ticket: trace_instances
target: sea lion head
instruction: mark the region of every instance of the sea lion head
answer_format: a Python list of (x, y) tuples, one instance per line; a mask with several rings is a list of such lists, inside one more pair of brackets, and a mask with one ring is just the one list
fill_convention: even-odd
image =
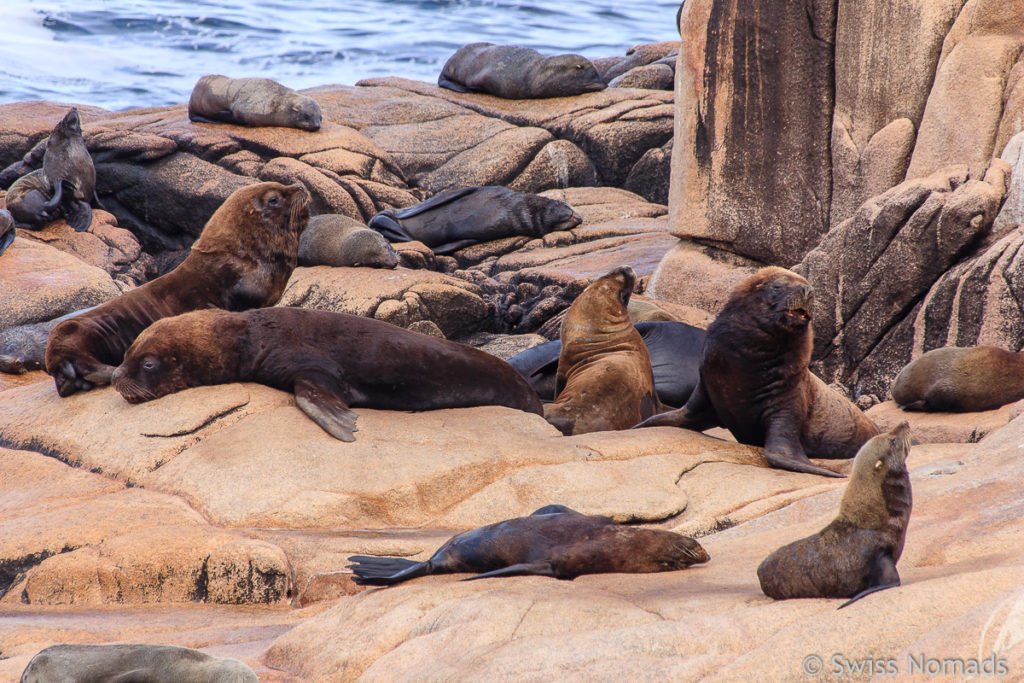
[(72, 108), (58, 123), (53, 130), (50, 139), (56, 142), (73, 137), (82, 137), (82, 132), (80, 118), (77, 108)]
[(627, 312), (627, 308), (636, 279), (635, 273), (630, 266), (619, 266), (592, 283), (579, 295), (570, 307), (563, 322), (562, 329), (563, 345), (566, 339), (589, 338), (592, 333), (606, 333), (628, 326), (632, 329)]
[(730, 297), (730, 303), (741, 301), (756, 307), (759, 325), (764, 329), (791, 335), (801, 333), (809, 329), (814, 301), (813, 288), (804, 278), (793, 272), (783, 268), (773, 266), (761, 269), (738, 285), (733, 291)]
[(861, 528), (881, 528), (889, 517), (884, 485), (887, 479), (907, 476), (906, 461), (910, 447), (910, 430), (908, 422), (904, 421), (888, 432), (875, 436), (862, 446), (855, 458), (851, 475), (840, 504), (839, 518), (849, 521)]
[(218, 309), (208, 309), (157, 320), (142, 332), (126, 352), (122, 363), (112, 374), (111, 383), (127, 402), (135, 404), (155, 399), (191, 387), (234, 381), (238, 374), (239, 357), (236, 340), (243, 334), (244, 322), (234, 320), (231, 313)]
[(581, 215), (577, 212), (568, 204), (564, 202), (556, 200), (548, 199), (546, 205), (543, 207), (541, 223), (545, 226), (545, 233), (551, 231), (562, 231), (571, 229), (581, 224), (583, 219)]
[(617, 530), (622, 534), (629, 534), (632, 548), (628, 550), (633, 556), (633, 561), (639, 565), (632, 568), (634, 572), (653, 571), (668, 571), (684, 569), (692, 565), (705, 563), (710, 560), (710, 556), (700, 543), (685, 535), (662, 530), (629, 528)]
[(241, 188), (230, 195), (215, 212), (192, 247), (193, 251), (210, 252), (221, 250), (244, 256), (267, 254), (276, 251), (293, 255), (297, 261), (298, 240), (309, 219), (309, 192), (300, 184), (285, 185), (275, 182), (262, 182)]
[(543, 83), (543, 90), (551, 96), (566, 96), (599, 91), (604, 89), (608, 86), (601, 78), (597, 70), (589, 60), (577, 54), (564, 54), (551, 57), (546, 60), (540, 72), (538, 80), (533, 81)]
[(293, 125), (300, 129), (310, 131), (316, 131), (321, 128), (322, 120), (322, 113), (319, 104), (311, 97), (295, 93), (297, 94), (289, 101), (288, 106), (293, 117), (288, 120), (293, 121)]

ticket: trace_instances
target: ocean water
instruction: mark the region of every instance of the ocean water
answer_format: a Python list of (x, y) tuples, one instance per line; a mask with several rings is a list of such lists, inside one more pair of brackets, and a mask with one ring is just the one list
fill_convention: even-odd
[(680, 0), (621, 0), (614, 2), (515, 0), (236, 0), (5, 0), (0, 33), (0, 103), (40, 98), (116, 109), (184, 103), (198, 77), (215, 72), (234, 77), (270, 77), (296, 89), (328, 84), (352, 84), (363, 78), (394, 75), (433, 82), (449, 55), (465, 43), (482, 41), (530, 46), (546, 54), (575, 52), (591, 58), (619, 55), (638, 43), (679, 39), (673, 22)]

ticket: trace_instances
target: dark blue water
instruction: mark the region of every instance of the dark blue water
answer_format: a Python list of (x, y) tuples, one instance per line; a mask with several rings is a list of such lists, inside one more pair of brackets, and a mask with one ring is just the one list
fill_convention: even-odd
[(111, 109), (172, 104), (186, 101), (195, 81), (204, 74), (219, 73), (233, 77), (265, 76), (297, 89), (334, 83), (352, 84), (363, 78), (392, 75), (434, 82), (446, 58), (463, 44), (480, 41), (527, 45), (547, 54), (574, 52), (590, 57), (615, 56), (638, 43), (679, 39), (673, 24), (679, 0), (622, 0), (615, 2), (512, 0), (237, 0), (4, 0), (0, 36), (0, 102), (40, 99), (95, 105)]

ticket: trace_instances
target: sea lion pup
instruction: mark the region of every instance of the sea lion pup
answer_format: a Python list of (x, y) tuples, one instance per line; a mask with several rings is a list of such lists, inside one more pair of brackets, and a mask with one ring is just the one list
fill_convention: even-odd
[(356, 267), (360, 266), (391, 269), (398, 265), (399, 257), (387, 239), (358, 220), (339, 214), (323, 214), (311, 218), (300, 239), (298, 257), (298, 263), (302, 266), (326, 265), (336, 267)]
[(566, 203), (534, 194), (521, 193), (497, 186), (481, 186), (443, 191), (423, 202), (401, 210), (388, 209), (377, 214), (369, 222), (369, 226), (392, 242), (420, 241), (438, 254), (448, 254), (467, 246), (517, 235), (541, 237), (553, 231), (570, 229), (582, 223), (582, 217)]
[(192, 648), (149, 644), (120, 644), (102, 645), (80, 644), (58, 644), (46, 648), (34, 656), (21, 676), (20, 683), (80, 683), (105, 681), (159, 683), (258, 683), (259, 679), (249, 667), (235, 659), (216, 657)]
[(548, 505), (527, 516), (496, 523), (458, 534), (445, 543), (425, 563), (390, 557), (352, 556), (353, 581), (360, 585), (390, 585), (424, 575), (473, 572), (478, 574), (466, 580), (517, 575), (540, 575), (569, 580), (583, 574), (610, 573), (647, 573), (678, 570), (709, 561), (709, 554), (696, 540), (673, 532), (620, 525), (608, 517), (596, 515), (588, 516), (561, 505)]
[(427, 410), (497, 404), (541, 415), (540, 399), (525, 380), (503, 360), (467, 345), (413, 332), (382, 321), (341, 313), (285, 307), (275, 307), (235, 313), (215, 309), (201, 310), (158, 321), (143, 332), (125, 354), (124, 362), (113, 374), (113, 386), (131, 404), (150, 400), (190, 387), (231, 382), (256, 382), (294, 393), (297, 406), (333, 437), (353, 442), (357, 416), (352, 406), (391, 410)]
[(809, 458), (850, 458), (878, 430), (855, 405), (825, 384), (808, 370), (812, 349), (811, 315), (814, 290), (804, 278), (786, 269), (767, 266), (734, 287), (725, 306), (708, 328), (700, 367), (700, 381), (683, 408), (651, 417), (638, 426), (678, 426), (700, 431), (721, 424), (741, 443), (764, 447), (764, 456), (771, 467), (835, 477), (842, 475), (811, 463)]
[(843, 493), (837, 517), (820, 532), (777, 549), (759, 565), (757, 572), (762, 592), (775, 599), (820, 597), (833, 598), (850, 598), (841, 608), (873, 592), (900, 585), (896, 564), (901, 556), (912, 505), (911, 485), (905, 462), (910, 448), (909, 425), (904, 421), (890, 432), (873, 437), (857, 453), (850, 479)]
[(212, 74), (201, 77), (193, 88), (188, 104), (188, 113), (190, 121), (209, 122), (224, 122), (247, 126), (275, 126), (290, 127), (308, 131), (317, 131), (321, 128), (322, 114), (319, 104), (313, 99), (270, 79), (264, 78), (229, 78), (225, 76)]
[(593, 282), (572, 303), (561, 325), (561, 347), (556, 376), (556, 400), (544, 406), (544, 418), (567, 436), (598, 431), (628, 429), (654, 414), (659, 407), (654, 388), (650, 357), (641, 337), (629, 320), (626, 309), (636, 278), (632, 268), (622, 265)]
[(3, 254), (13, 241), (16, 235), (14, 220), (10, 212), (5, 209), (0, 209), (0, 255)]
[(439, 86), (458, 92), (479, 92), (509, 99), (532, 99), (569, 96), (602, 90), (608, 87), (589, 60), (575, 53), (546, 57), (531, 48), (482, 42), (469, 44), (458, 49), (446, 62), (438, 79)]
[(911, 362), (901, 370), (892, 387), (893, 400), (904, 410), (919, 410), (939, 412), (967, 412), (991, 410), (1024, 398), (1024, 355), (988, 345), (970, 347), (947, 347), (930, 350)]
[(99, 205), (95, 195), (95, 171), (92, 159), (84, 143), (78, 111), (73, 107), (54, 128), (47, 140), (43, 160), (43, 167), (20, 178), (9, 188), (5, 200), (6, 206), (20, 227), (36, 229), (62, 217), (77, 231), (86, 231), (92, 222), (92, 204)]
[(197, 309), (216, 307), (235, 310), (271, 305), (279, 299), (296, 264), (299, 237), (307, 222), (309, 195), (302, 185), (287, 186), (267, 181), (238, 189), (215, 211), (184, 261), (172, 271), (93, 309), (62, 322), (50, 332), (45, 355), (46, 371), (54, 377), (59, 396), (66, 397), (77, 391), (108, 383), (114, 368), (121, 363), (124, 353), (141, 331), (158, 319)]
[[(705, 334), (704, 330), (686, 323), (675, 321), (649, 321), (633, 323), (634, 328), (638, 331), (649, 353), (655, 392), (660, 402), (668, 406), (680, 406), (684, 404), (699, 380), (699, 369)], [(553, 400), (556, 395), (556, 374), (562, 346), (560, 340), (553, 340), (525, 350), (508, 359), (509, 363), (523, 375), (543, 400)]]

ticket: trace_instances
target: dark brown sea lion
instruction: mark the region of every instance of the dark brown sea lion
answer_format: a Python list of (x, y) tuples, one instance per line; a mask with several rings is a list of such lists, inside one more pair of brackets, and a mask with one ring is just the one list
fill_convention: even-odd
[(590, 61), (580, 55), (568, 54), (546, 57), (529, 47), (484, 43), (472, 43), (459, 48), (444, 64), (437, 85), (459, 92), (476, 92), (490, 94), (509, 99), (531, 99), (569, 96), (602, 90), (607, 86)]
[(900, 579), (896, 566), (902, 552), (912, 505), (911, 485), (905, 462), (910, 448), (909, 425), (905, 421), (890, 432), (873, 437), (857, 453), (850, 479), (845, 488), (837, 517), (818, 533), (779, 548), (761, 563), (757, 571), (763, 593), (775, 599), (823, 597), (828, 598), (850, 598), (841, 608), (872, 592), (899, 585)]
[(4, 202), (20, 228), (37, 229), (54, 220), (63, 218), (77, 231), (87, 230), (92, 221), (92, 204), (98, 204), (95, 195), (95, 171), (92, 159), (83, 141), (79, 113), (73, 107), (55, 127), (48, 138), (43, 158), (43, 167), (20, 178), (9, 188)]
[(123, 364), (113, 373), (113, 386), (131, 403), (150, 400), (190, 387), (242, 381), (256, 382), (294, 393), (297, 406), (333, 437), (353, 442), (357, 416), (350, 406), (394, 410), (427, 410), (499, 404), (540, 415), (541, 402), (527, 382), (503, 360), (472, 347), (406, 330), (382, 321), (341, 313), (285, 307), (275, 307), (235, 313), (214, 309), (198, 311), (158, 321), (144, 331), (126, 353)]
[(862, 444), (879, 432), (858, 408), (811, 373), (808, 368), (812, 348), (811, 313), (814, 293), (809, 283), (799, 275), (779, 267), (763, 268), (735, 287), (721, 312), (708, 328), (702, 358), (699, 383), (683, 408), (652, 417), (639, 426), (675, 426), (701, 430), (721, 424), (741, 443), (764, 447), (764, 455), (771, 467), (835, 477), (843, 476), (810, 462), (809, 458), (852, 458)]
[(10, 212), (4, 209), (0, 209), (0, 255), (3, 254), (13, 241), (16, 235), (15, 225), (13, 217)]
[(358, 220), (339, 214), (323, 214), (311, 218), (300, 239), (299, 248), (299, 265), (304, 266), (326, 265), (336, 267), (357, 267), (394, 268), (398, 265), (399, 257), (387, 239)]
[(361, 556), (351, 556), (354, 583), (362, 585), (390, 585), (421, 576), (433, 574), (477, 572), (473, 579), (519, 575), (540, 575), (569, 580), (583, 574), (608, 573), (647, 573), (678, 570), (709, 561), (709, 555), (697, 541), (674, 532), (618, 525), (609, 517), (584, 515), (561, 505), (548, 505), (529, 515), (485, 526), (459, 534), (449, 540), (424, 563), (400, 558)]
[(21, 683), (91, 683), (95, 682), (140, 683), (258, 683), (258, 677), (248, 666), (235, 659), (216, 657), (191, 648), (165, 645), (143, 644), (120, 644), (102, 645), (80, 644), (58, 644), (46, 648), (34, 656), (22, 674)]
[(576, 298), (568, 310), (561, 327), (561, 347), (556, 376), (556, 399), (544, 407), (544, 417), (566, 436), (597, 431), (628, 429), (654, 414), (660, 407), (656, 398), (649, 354), (640, 335), (629, 319), (626, 309), (636, 278), (633, 269), (623, 265), (593, 282)]
[(279, 126), (296, 128), (308, 131), (317, 131), (321, 127), (322, 115), (319, 105), (313, 98), (301, 94), (273, 80), (264, 78), (230, 78), (220, 75), (206, 75), (199, 79), (193, 89), (188, 104), (189, 120), (205, 122), (223, 122), (249, 126)]
[(46, 351), (46, 371), (54, 377), (58, 393), (64, 396), (108, 382), (115, 367), (121, 363), (124, 353), (142, 330), (160, 318), (209, 307), (239, 310), (273, 304), (279, 299), (296, 264), (299, 237), (307, 222), (309, 194), (302, 186), (268, 182), (248, 186), (235, 191), (210, 218), (185, 260), (172, 271), (91, 310), (62, 322), (51, 331)]
[[(668, 406), (680, 406), (684, 404), (698, 382), (701, 353), (705, 336), (704, 330), (682, 322), (654, 321), (633, 323), (649, 353), (655, 391), (661, 403)], [(543, 400), (552, 400), (556, 394), (555, 386), (558, 361), (561, 351), (561, 340), (554, 340), (525, 350), (507, 360), (523, 375)]]
[(934, 349), (925, 353), (904, 367), (897, 377), (892, 387), (893, 400), (904, 410), (920, 410), (940, 412), (963, 412), (991, 410), (1024, 398), (1024, 355), (988, 345), (970, 347), (950, 347)]
[(448, 254), (467, 246), (517, 235), (540, 237), (552, 231), (572, 229), (582, 222), (581, 216), (566, 203), (538, 195), (516, 192), (499, 186), (483, 186), (444, 191), (419, 204), (400, 210), (389, 209), (379, 213), (370, 220), (369, 226), (393, 242), (420, 241), (439, 254)]

